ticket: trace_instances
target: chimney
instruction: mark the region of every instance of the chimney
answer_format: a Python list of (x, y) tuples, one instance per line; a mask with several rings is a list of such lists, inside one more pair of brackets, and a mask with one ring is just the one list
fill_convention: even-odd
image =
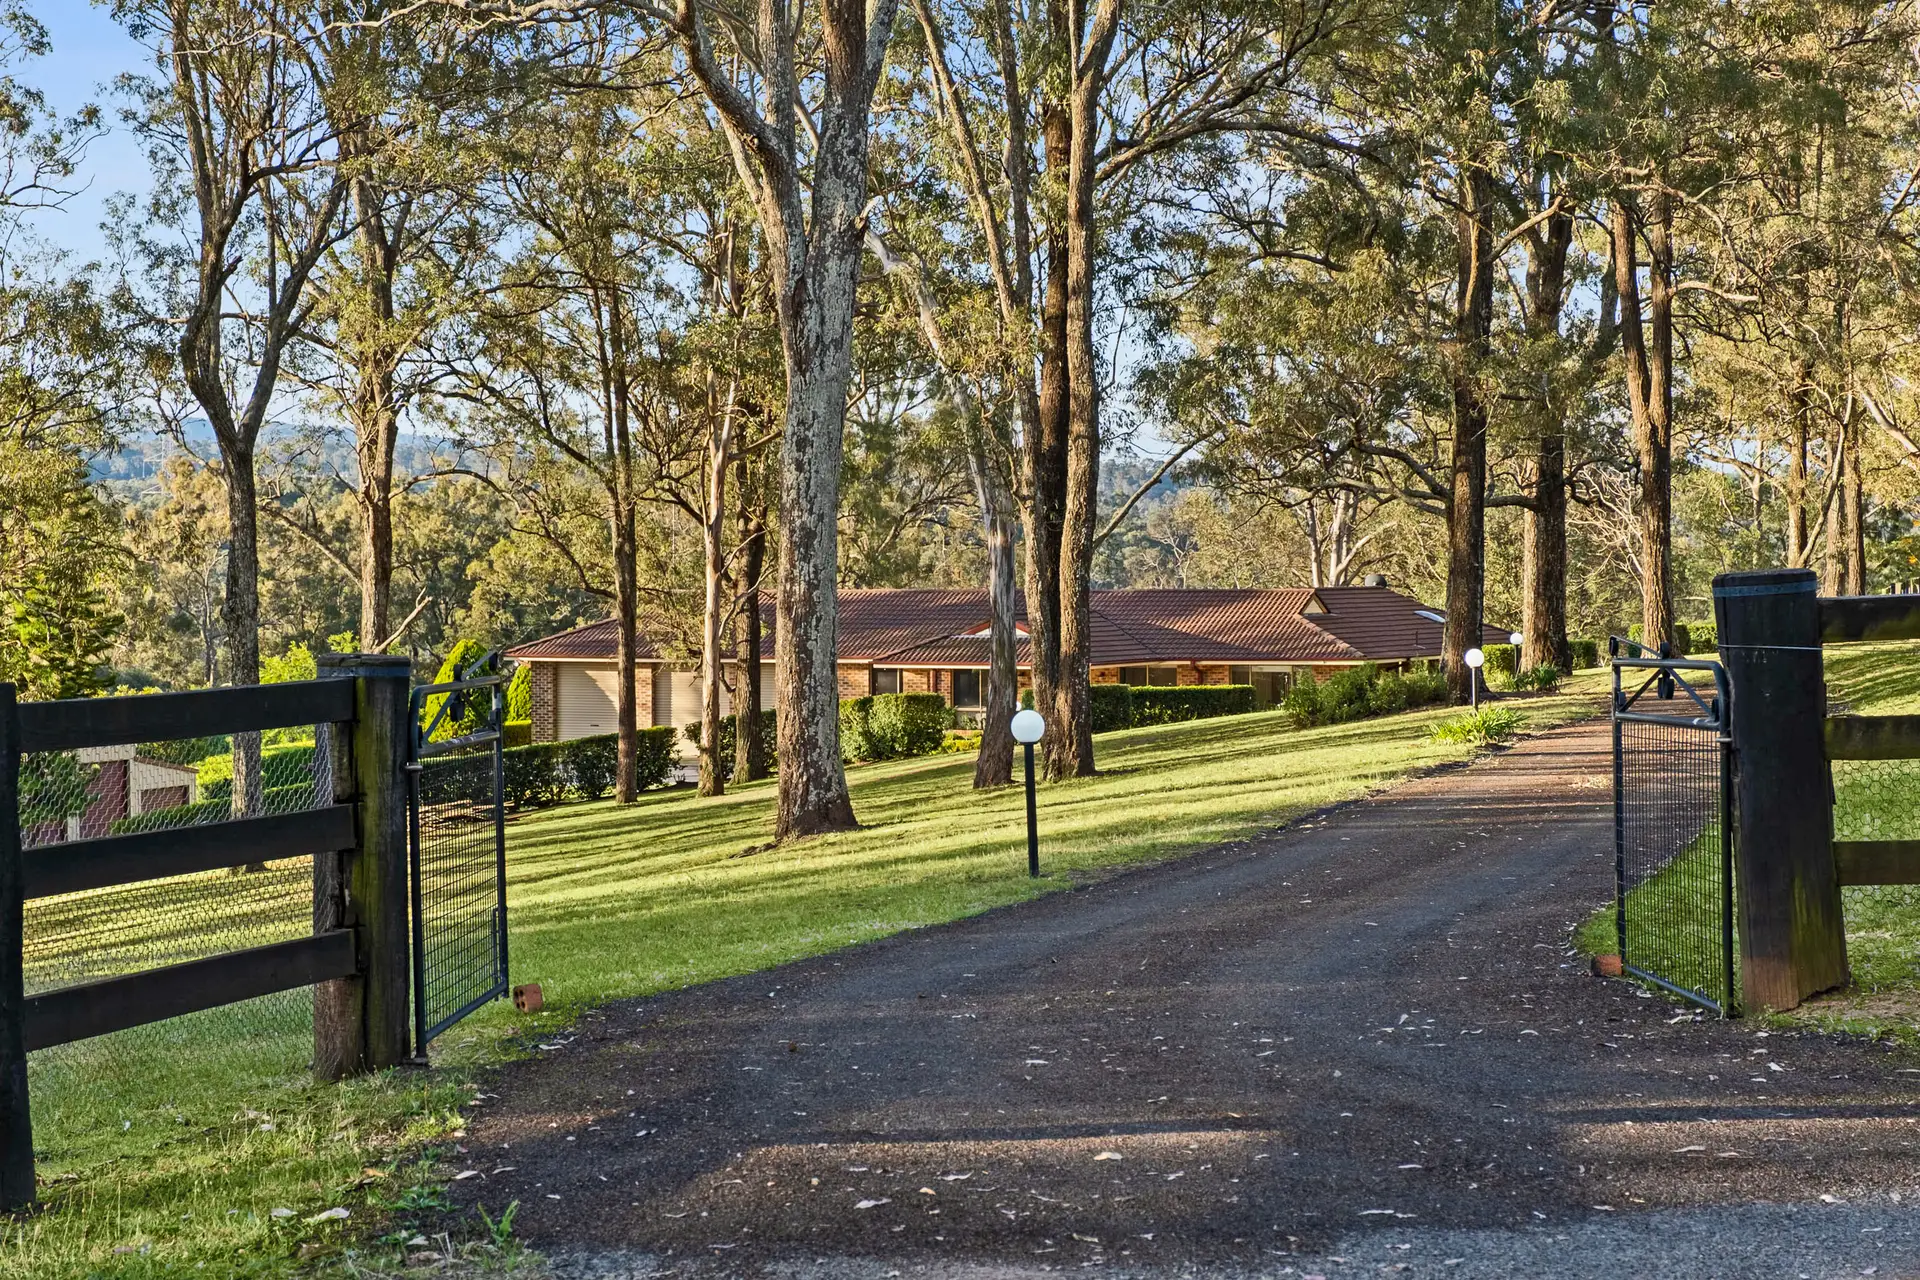
[(1378, 573), (1366, 574), (1363, 580), (1363, 586), (1370, 587), (1385, 588), (1388, 584), (1386, 575)]

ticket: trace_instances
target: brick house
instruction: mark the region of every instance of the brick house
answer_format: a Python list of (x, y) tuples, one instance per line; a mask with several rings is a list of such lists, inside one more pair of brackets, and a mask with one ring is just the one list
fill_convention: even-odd
[[(1092, 592), (1091, 681), (1145, 685), (1251, 684), (1262, 704), (1277, 701), (1294, 678), (1309, 670), (1321, 676), (1368, 661), (1393, 670), (1439, 656), (1443, 614), (1374, 580), (1365, 586), (1277, 589), (1130, 589)], [(980, 713), (988, 661), (988, 598), (982, 589), (845, 589), (839, 595), (838, 672), (842, 697), (891, 692), (941, 693), (963, 721)], [(615, 624), (605, 620), (510, 648), (505, 655), (532, 667), (532, 736), (537, 742), (564, 739), (615, 730)], [(643, 635), (638, 642), (635, 690), (642, 724), (683, 726), (697, 721), (701, 710), (698, 665), (664, 654)], [(762, 706), (774, 707), (771, 637), (763, 648)], [(1016, 656), (1023, 688), (1029, 681), (1024, 628)], [(1488, 627), (1484, 643), (1505, 642), (1508, 632)], [(735, 663), (725, 664), (730, 684)]]

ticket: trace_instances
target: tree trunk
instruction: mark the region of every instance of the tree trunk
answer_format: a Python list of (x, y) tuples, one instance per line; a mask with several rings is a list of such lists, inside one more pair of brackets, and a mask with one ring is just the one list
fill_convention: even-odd
[(736, 657), (736, 684), (735, 709), (736, 734), (734, 778), (741, 781), (759, 780), (769, 776), (761, 724), (764, 715), (760, 697), (762, 628), (759, 582), (764, 569), (765, 527), (763, 509), (749, 496), (749, 460), (742, 454), (736, 461), (742, 567), (740, 580), (743, 584), (739, 641)]
[[(724, 409), (726, 418), (710, 435), (706, 503), (703, 522), (704, 586), (702, 645), (702, 714), (699, 756), (699, 795), (711, 797), (725, 793), (720, 743), (721, 697), (723, 690), (723, 662), (722, 633), (731, 610), (731, 592), (727, 590), (722, 534), (726, 508), (726, 479), (732, 435), (732, 404)], [(736, 734), (751, 730), (736, 717)]]
[(1100, 375), (1093, 331), (1096, 260), (1095, 158), (1091, 151), (1098, 134), (1098, 79), (1076, 86), (1072, 99), (1072, 142), (1066, 196), (1067, 295), (1066, 338), (1068, 401), (1066, 453), (1067, 469), (1061, 533), (1059, 682), (1054, 697), (1055, 732), (1048, 734), (1047, 775), (1053, 779), (1095, 773), (1090, 711), (1091, 563), (1097, 514), (1100, 443), (1099, 401)]
[[(1067, 466), (1068, 412), (1067, 339), (1067, 246), (1064, 230), (1051, 220), (1045, 237), (1046, 273), (1043, 285), (1040, 324), (1040, 368), (1035, 420), (1027, 426), (1024, 440), (1026, 564), (1026, 610), (1034, 704), (1048, 718), (1046, 760), (1052, 760), (1059, 727), (1056, 706), (1061, 685), (1061, 566)], [(1043, 135), (1049, 173), (1063, 173), (1069, 167), (1071, 124), (1064, 104), (1050, 102), (1043, 118)]]
[[(1563, 410), (1550, 384), (1543, 378), (1540, 396), (1541, 431), (1533, 456), (1531, 503), (1525, 510), (1523, 533), (1523, 661), (1530, 665), (1550, 663), (1562, 671), (1572, 671), (1572, 658), (1566, 623), (1566, 568), (1567, 536), (1566, 441)], [(1557, 341), (1565, 295), (1565, 269), (1575, 220), (1570, 209), (1549, 218), (1542, 235), (1532, 242), (1527, 282), (1530, 299), (1530, 326), (1537, 340)]]
[(1642, 642), (1653, 653), (1674, 641), (1671, 559), (1671, 439), (1672, 273), (1670, 204), (1664, 193), (1656, 193), (1646, 227), (1652, 248), (1646, 318), (1642, 321), (1636, 234), (1640, 220), (1629, 196), (1616, 195), (1609, 214), (1617, 295), (1620, 301), (1619, 333), (1639, 470), (1639, 509), (1641, 544)]
[(1867, 593), (1863, 479), (1860, 459), (1861, 447), (1861, 433), (1859, 420), (1853, 417), (1850, 421), (1845, 460), (1845, 470), (1841, 502), (1846, 532), (1846, 548), (1843, 590), (1846, 595), (1863, 595)]
[[(221, 617), (227, 649), (226, 672), (228, 685), (257, 685), (260, 677), (258, 571), (258, 519), (253, 452), (249, 449), (232, 449), (226, 458), (226, 491), (228, 503), (228, 550)], [(232, 784), (230, 812), (236, 818), (262, 814), (265, 803), (260, 732), (232, 734)]]
[(1808, 567), (1814, 549), (1808, 507), (1809, 485), (1809, 453), (1815, 409), (1812, 400), (1812, 361), (1803, 356), (1794, 365), (1794, 381), (1788, 396), (1793, 408), (1789, 423), (1788, 469), (1783, 494), (1786, 506), (1786, 565), (1790, 568)]
[(984, 439), (977, 437), (969, 461), (981, 510), (988, 555), (989, 631), (990, 662), (983, 699), (982, 735), (974, 778), (975, 789), (997, 788), (1011, 783), (1014, 746), (1010, 725), (1017, 706), (1017, 644), (1015, 610), (1015, 561), (1012, 524), (1007, 494), (993, 460), (986, 452)]
[(1442, 640), (1442, 661), (1453, 701), (1468, 702), (1476, 673), (1465, 664), (1464, 654), (1481, 643), (1484, 605), (1484, 548), (1488, 410), (1480, 380), (1489, 351), (1493, 290), (1492, 182), (1484, 170), (1471, 166), (1462, 185), (1462, 207), (1456, 216), (1458, 245), (1456, 311), (1452, 347), (1453, 433), (1448, 514), (1448, 563), (1446, 617)]
[[(398, 427), (396, 372), (399, 355), (390, 336), (395, 316), (393, 288), (394, 251), (387, 237), (379, 194), (363, 175), (351, 182), (351, 200), (359, 226), (360, 266), (363, 300), (372, 333), (342, 344), (342, 350), (353, 352), (355, 384), (351, 404), (359, 478), (356, 498), (361, 511), (359, 648), (369, 652), (389, 639), (391, 623), (391, 584), (393, 561), (392, 478)], [(364, 149), (363, 140), (352, 134), (356, 155)]]

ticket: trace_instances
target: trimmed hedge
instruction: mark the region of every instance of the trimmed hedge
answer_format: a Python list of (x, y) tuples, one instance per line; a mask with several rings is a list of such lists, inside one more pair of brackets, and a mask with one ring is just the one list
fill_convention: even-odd
[(1484, 670), (1487, 676), (1498, 674), (1511, 677), (1516, 672), (1519, 655), (1517, 647), (1509, 643), (1497, 643), (1483, 646)]
[(1713, 621), (1702, 621), (1683, 625), (1683, 629), (1687, 632), (1689, 640), (1688, 654), (1699, 654), (1717, 651), (1717, 623)]
[(1230, 715), (1249, 713), (1255, 710), (1255, 692), (1252, 685), (1207, 685), (1203, 686), (1140, 686), (1131, 688), (1132, 722), (1135, 727), (1167, 724)]
[[(540, 743), (503, 750), (504, 791), (507, 804), (515, 810), (553, 806), (569, 798), (597, 799), (613, 791), (617, 773), (618, 734), (600, 734), (558, 742)], [(636, 757), (636, 787), (643, 790), (661, 786), (670, 778), (674, 766), (677, 731), (670, 726), (638, 729)]]
[(1135, 724), (1135, 689), (1125, 684), (1095, 684), (1090, 686), (1090, 708), (1091, 732), (1098, 733), (1130, 727)]
[[(315, 746), (311, 741), (261, 746), (262, 776), (268, 780), (304, 775), (311, 776)], [(196, 763), (199, 799), (205, 801), (231, 797), (233, 756), (230, 750), (222, 754), (207, 756)]]
[(1447, 690), (1444, 676), (1435, 671), (1379, 674), (1377, 667), (1371, 663), (1341, 670), (1321, 684), (1309, 673), (1293, 682), (1280, 706), (1295, 728), (1344, 722), (1375, 714), (1386, 714), (1444, 700)]
[(841, 701), (840, 707), (842, 756), (849, 761), (874, 761), (905, 758), (938, 753), (944, 731), (952, 725), (952, 712), (942, 695), (930, 693), (875, 694)]
[(1599, 641), (1577, 639), (1569, 641), (1574, 669), (1579, 670), (1595, 668), (1601, 665), (1600, 657), (1602, 647)]
[[(116, 835), (207, 824), (229, 820), (231, 816), (231, 779), (227, 778), (218, 795), (204, 797), (193, 803), (152, 810), (112, 821), (107, 834)], [(295, 812), (315, 806), (313, 782), (307, 781), (290, 785), (266, 788), (262, 794), (261, 815)]]
[[(1676, 652), (1679, 656), (1684, 656), (1694, 652), (1690, 624), (1675, 623)], [(1629, 626), (1627, 638), (1637, 643), (1643, 643), (1644, 628), (1643, 624), (1636, 623)]]
[(503, 747), (510, 749), (530, 745), (532, 741), (532, 721), (524, 719), (519, 720), (509, 719), (502, 722), (503, 740)]
[(907, 758), (939, 752), (944, 732), (953, 725), (953, 714), (942, 695), (935, 693), (900, 693), (873, 696), (868, 719), (868, 731), (872, 740), (885, 754), (884, 758)]
[[(737, 719), (735, 715), (727, 715), (720, 718), (718, 737), (722, 781), (732, 781), (737, 753)], [(769, 770), (777, 769), (777, 712), (764, 709), (761, 713), (761, 737), (764, 756)], [(683, 732), (687, 741), (698, 750), (700, 746), (701, 725), (697, 721), (684, 727)]]

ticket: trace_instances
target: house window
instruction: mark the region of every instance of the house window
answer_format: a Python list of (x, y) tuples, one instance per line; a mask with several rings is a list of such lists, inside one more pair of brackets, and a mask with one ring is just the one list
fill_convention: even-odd
[(1228, 683), (1236, 685), (1247, 685), (1252, 683), (1252, 670), (1250, 666), (1237, 665), (1229, 667), (1229, 676)]
[(957, 708), (978, 708), (983, 706), (982, 689), (982, 673), (978, 670), (956, 670), (951, 673), (952, 683), (952, 703)]
[(1135, 667), (1121, 667), (1119, 673), (1120, 683), (1132, 686), (1172, 686), (1177, 684), (1177, 668), (1172, 666)]
[(872, 668), (870, 690), (874, 694), (898, 694), (901, 690), (901, 669), (890, 669)]

